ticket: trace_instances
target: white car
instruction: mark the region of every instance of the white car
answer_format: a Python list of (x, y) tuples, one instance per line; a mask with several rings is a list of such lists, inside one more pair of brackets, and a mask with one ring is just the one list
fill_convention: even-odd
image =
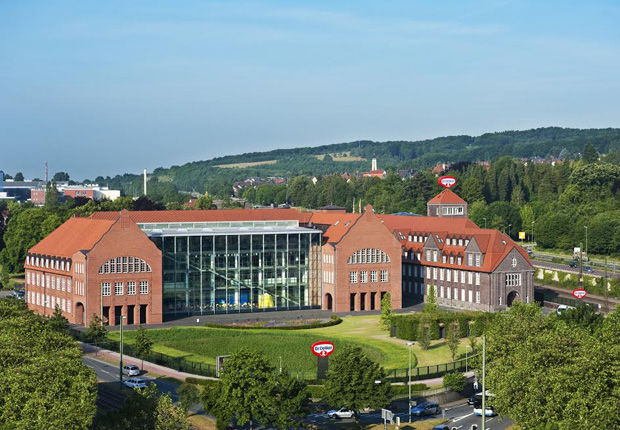
[[(485, 409), (485, 416), (490, 417), (497, 415), (497, 414), (492, 406), (486, 406)], [(479, 405), (475, 406), (474, 407), (474, 415), (479, 416), (483, 415), (482, 414), (482, 407)]]
[(129, 376), (136, 376), (140, 375), (140, 370), (138, 366), (134, 365), (127, 365), (123, 366), (123, 374), (125, 374)]
[(147, 386), (146, 381), (142, 379), (138, 378), (132, 378), (123, 382), (125, 386), (126, 386), (133, 389), (145, 389)]
[(353, 411), (347, 410), (349, 409), (342, 407), (344, 408), (342, 408), (338, 410), (331, 410), (327, 412), (327, 414), (328, 418), (332, 419), (339, 418), (351, 418), (355, 417), (356, 413)]
[(556, 308), (556, 312), (559, 316), (560, 315), (568, 310), (570, 308), (566, 305), (558, 305), (557, 310)]

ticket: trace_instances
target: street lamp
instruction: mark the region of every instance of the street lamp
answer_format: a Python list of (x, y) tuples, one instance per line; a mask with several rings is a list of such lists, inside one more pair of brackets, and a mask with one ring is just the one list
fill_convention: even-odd
[(119, 317), (120, 325), (120, 346), (119, 350), (120, 354), (119, 369), (119, 380), (122, 387), (123, 377), (123, 372), (122, 374), (123, 366), (123, 321), (126, 317), (121, 314), (120, 319)]
[(534, 223), (536, 222), (532, 221), (531, 224), (531, 235), (532, 245), (533, 247), (535, 242), (534, 239)]
[(466, 345), (466, 374), (468, 371), (468, 351), (467, 349), (472, 347), (468, 345)]
[(482, 416), (481, 418), (482, 430), (486, 429), (486, 374), (486, 336), (483, 335), (482, 364)]
[(485, 223), (485, 230), (487, 227), (487, 219), (485, 218), (483, 218)]
[(512, 224), (509, 224), (509, 237), (511, 237), (511, 228)]
[(408, 383), (408, 406), (409, 420), (410, 424), (412, 422), (411, 411), (411, 382), (412, 360), (412, 347), (414, 344), (413, 340), (406, 343), (408, 345), (410, 350), (409, 353), (409, 362)]

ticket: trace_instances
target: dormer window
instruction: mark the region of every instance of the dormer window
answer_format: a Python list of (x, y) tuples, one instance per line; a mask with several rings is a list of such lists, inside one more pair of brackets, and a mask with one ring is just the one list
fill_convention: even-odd
[(447, 257), (448, 256), (444, 255), (442, 257), (442, 263), (444, 263), (444, 265), (447, 261)]
[(465, 240), (465, 246), (468, 246), (469, 242), (469, 240)]
[(412, 236), (410, 233), (408, 236), (408, 241), (411, 242), (412, 242), (413, 237)]
[(457, 263), (459, 266), (462, 265), (462, 258), (459, 256), (457, 259)]
[(463, 246), (463, 241), (464, 240), (460, 239), (458, 241), (458, 246)]
[(454, 256), (450, 256), (450, 264), (453, 265), (454, 263)]
[(451, 243), (450, 242), (450, 238), (448, 238), (450, 237), (446, 238), (446, 245), (450, 245)]

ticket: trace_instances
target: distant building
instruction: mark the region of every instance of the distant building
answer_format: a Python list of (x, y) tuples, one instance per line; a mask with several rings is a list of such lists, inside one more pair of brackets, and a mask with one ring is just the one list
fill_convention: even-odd
[(365, 172), (361, 175), (364, 177), (376, 177), (384, 180), (387, 175), (386, 171), (382, 169), (378, 169), (377, 164), (377, 159), (373, 157), (371, 165), (371, 169), (369, 172)]
[(434, 173), (436, 175), (440, 175), (451, 167), (451, 164), (449, 163), (439, 163), (432, 168), (432, 173)]
[[(116, 199), (121, 196), (120, 190), (111, 190), (107, 187), (102, 187), (96, 184), (84, 185), (69, 185), (65, 183), (57, 183), (56, 185), (59, 195), (60, 201), (67, 197), (76, 198), (84, 198), (99, 201), (106, 199), (114, 201)], [(30, 196), (31, 202), (36, 205), (41, 205), (45, 204), (46, 188), (45, 186), (31, 189)]]

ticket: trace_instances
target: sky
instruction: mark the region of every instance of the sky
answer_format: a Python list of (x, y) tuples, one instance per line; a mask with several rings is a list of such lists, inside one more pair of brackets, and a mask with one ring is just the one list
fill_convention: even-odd
[(65, 170), (75, 180), (127, 173), (247, 152), (365, 140), (413, 140), (460, 134), (478, 135), (487, 132), (554, 126), (582, 128), (620, 127), (620, 1), (610, 1), (387, 1), (276, 1), (112, 0), (36, 1), (0, 0), (0, 170), (13, 175), (20, 170), (28, 178), (43, 176), (45, 160), (51, 173)]

